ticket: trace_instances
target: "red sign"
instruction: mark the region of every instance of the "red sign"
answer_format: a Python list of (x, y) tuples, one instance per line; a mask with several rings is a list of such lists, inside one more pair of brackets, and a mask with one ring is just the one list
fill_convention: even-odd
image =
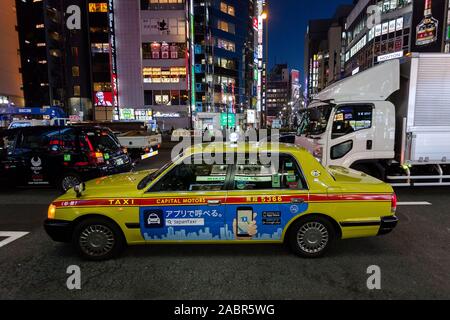
[(113, 96), (112, 92), (107, 92), (99, 91), (94, 94), (95, 107), (96, 106), (113, 106)]

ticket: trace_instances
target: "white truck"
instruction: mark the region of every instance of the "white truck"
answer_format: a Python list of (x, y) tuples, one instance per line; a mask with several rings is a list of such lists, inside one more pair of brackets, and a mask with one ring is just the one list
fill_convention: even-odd
[(358, 170), (389, 182), (396, 186), (450, 185), (450, 54), (422, 54), (414, 53), (401, 60), (391, 60), (338, 82), (321, 91), (301, 114), (295, 144), (306, 147), (326, 166), (341, 166)]
[(139, 157), (143, 160), (157, 155), (162, 142), (162, 138), (161, 134), (151, 134), (147, 131), (132, 130), (121, 134), (117, 134), (117, 138), (122, 146), (127, 148), (130, 155), (133, 160)]

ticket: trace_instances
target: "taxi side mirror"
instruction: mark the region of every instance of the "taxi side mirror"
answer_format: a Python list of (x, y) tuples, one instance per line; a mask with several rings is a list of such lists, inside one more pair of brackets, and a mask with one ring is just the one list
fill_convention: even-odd
[(82, 196), (82, 192), (85, 191), (85, 183), (81, 183), (79, 184), (74, 186), (74, 190), (78, 199), (79, 198)]

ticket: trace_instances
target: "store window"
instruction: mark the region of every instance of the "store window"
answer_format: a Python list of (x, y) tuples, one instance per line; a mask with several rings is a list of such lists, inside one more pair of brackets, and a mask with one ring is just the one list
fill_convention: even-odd
[(141, 0), (141, 10), (183, 10), (185, 1), (183, 0)]
[(142, 43), (142, 47), (143, 59), (180, 59), (185, 57), (186, 53), (186, 43), (178, 43), (154, 42), (152, 43)]
[(79, 97), (80, 95), (80, 87), (79, 85), (75, 85), (74, 87), (73, 85), (73, 94), (75, 97)]
[(91, 49), (92, 53), (109, 53), (109, 43), (92, 43), (91, 45)]
[(235, 52), (236, 48), (235, 47), (235, 43), (233, 42), (222, 39), (217, 39), (217, 44), (218, 48), (220, 48), (228, 51)]
[(228, 4), (224, 2), (221, 2), (220, 6), (220, 10), (224, 13), (231, 15), (231, 16), (235, 16), (235, 10), (234, 6)]
[(143, 67), (143, 75), (144, 83), (178, 83), (182, 80), (186, 80), (186, 67), (170, 67), (166, 68), (156, 67)]
[(72, 69), (72, 76), (75, 77), (79, 77), (80, 73), (79, 70), (80, 72), (79, 66), (73, 66)]
[(186, 32), (185, 27), (186, 29), (185, 18), (162, 18), (157, 18), (159, 19), (148, 18), (142, 19), (142, 23), (141, 28), (143, 35), (179, 35), (184, 36)]
[(108, 11), (108, 6), (106, 2), (104, 3), (89, 3), (89, 12), (92, 13), (107, 13)]
[(181, 90), (161, 91), (163, 90), (144, 90), (144, 99), (145, 105), (169, 105), (167, 106), (187, 105), (189, 96), (188, 97), (187, 91)]
[(226, 22), (221, 20), (218, 20), (218, 29), (222, 30), (222, 31), (230, 33), (235, 34), (235, 25), (231, 23)]

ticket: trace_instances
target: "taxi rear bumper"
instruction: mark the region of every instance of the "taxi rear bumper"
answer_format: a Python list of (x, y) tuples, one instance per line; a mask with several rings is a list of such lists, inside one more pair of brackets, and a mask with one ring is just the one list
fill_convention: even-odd
[(67, 242), (65, 243), (71, 242), (72, 238), (73, 226), (70, 221), (59, 220), (47, 219), (44, 222), (44, 228), (45, 230), (52, 240), (59, 242)]
[(382, 217), (380, 223), (380, 227), (378, 233), (378, 235), (382, 235), (390, 233), (396, 226), (398, 222), (398, 218), (395, 216), (389, 216), (385, 217)]

